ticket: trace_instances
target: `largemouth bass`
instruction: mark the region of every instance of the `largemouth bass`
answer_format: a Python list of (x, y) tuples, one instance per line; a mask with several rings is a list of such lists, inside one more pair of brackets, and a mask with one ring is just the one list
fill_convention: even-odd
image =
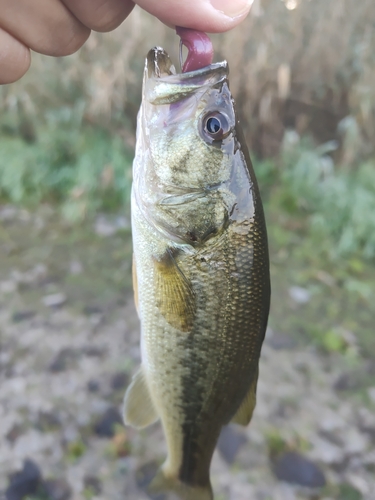
[(141, 323), (141, 343), (142, 363), (126, 393), (124, 403), (124, 423), (143, 429), (160, 418), (168, 446), (168, 458), (153, 483), (154, 489), (175, 491), (183, 500), (209, 500), (213, 498), (209, 474), (211, 459), (222, 427), (232, 421), (244, 425), (249, 423), (255, 406), (258, 363), (267, 323), (270, 299), (269, 262), (265, 221), (257, 183), (235, 110), (228, 84), (228, 66), (226, 62), (214, 63), (200, 69), (177, 74), (167, 53), (157, 46), (148, 53), (145, 65), (142, 102), (138, 118), (136, 153), (133, 166), (132, 223), (134, 252), (133, 275), (137, 308)]

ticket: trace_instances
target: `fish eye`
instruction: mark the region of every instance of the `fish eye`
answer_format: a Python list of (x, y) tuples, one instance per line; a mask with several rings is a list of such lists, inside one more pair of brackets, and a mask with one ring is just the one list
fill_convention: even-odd
[(211, 112), (203, 116), (202, 123), (202, 130), (204, 138), (209, 140), (209, 142), (218, 141), (222, 140), (229, 135), (231, 129), (228, 117), (220, 112)]

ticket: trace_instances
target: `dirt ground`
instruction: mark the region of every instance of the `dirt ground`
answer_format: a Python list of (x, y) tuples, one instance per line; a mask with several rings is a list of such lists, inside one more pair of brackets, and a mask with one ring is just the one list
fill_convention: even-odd
[[(159, 423), (142, 432), (122, 427), (120, 414), (123, 395), (130, 378), (140, 364), (139, 325), (132, 298), (130, 268), (131, 242), (127, 219), (100, 219), (93, 225), (76, 229), (54, 225), (54, 214), (46, 208), (36, 215), (9, 207), (1, 207), (0, 215), (0, 498), (18, 498), (63, 500), (67, 499), (128, 500), (164, 499), (163, 495), (151, 497), (145, 488), (165, 456), (165, 444)], [(375, 364), (365, 358), (360, 370), (352, 370), (335, 354), (324, 354), (311, 345), (297, 343), (287, 333), (269, 329), (262, 352), (257, 408), (251, 425), (246, 429), (231, 425), (224, 430), (212, 463), (212, 483), (216, 500), (374, 500), (375, 494), (375, 384), (363, 391), (356, 388), (362, 371), (374, 376)], [(23, 497), (13, 496), (9, 484), (28, 458), (39, 468), (38, 487)]]

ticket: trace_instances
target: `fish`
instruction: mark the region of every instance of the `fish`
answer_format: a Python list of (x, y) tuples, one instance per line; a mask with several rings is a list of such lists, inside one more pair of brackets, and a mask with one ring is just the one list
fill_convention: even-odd
[(267, 325), (270, 303), (269, 258), (265, 218), (258, 186), (229, 86), (229, 70), (227, 61), (213, 63), (178, 74), (167, 52), (158, 46), (148, 52), (145, 64), (141, 105), (138, 116), (131, 202), (133, 247), (133, 280), (135, 300), (141, 326), (141, 364), (124, 396), (123, 415), (125, 424), (142, 430), (160, 419), (169, 454), (150, 486), (152, 491), (174, 491), (182, 500), (210, 500), (214, 499), (210, 478), (210, 464), (222, 427), (230, 423), (248, 425), (255, 409), (259, 359)]

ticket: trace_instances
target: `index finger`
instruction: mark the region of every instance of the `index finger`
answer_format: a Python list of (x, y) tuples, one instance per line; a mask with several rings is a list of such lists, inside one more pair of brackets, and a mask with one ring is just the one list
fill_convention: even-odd
[(30, 66), (30, 51), (25, 45), (4, 30), (0, 29), (0, 85), (5, 84), (13, 83), (24, 75)]

